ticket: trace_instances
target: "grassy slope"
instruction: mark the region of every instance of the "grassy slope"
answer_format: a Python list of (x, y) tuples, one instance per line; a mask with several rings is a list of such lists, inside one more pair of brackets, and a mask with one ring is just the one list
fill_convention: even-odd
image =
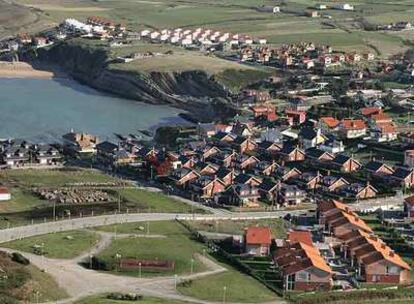
[(43, 250), (45, 257), (53, 258), (66, 259), (73, 258), (85, 252), (99, 241), (99, 236), (93, 232), (85, 231), (71, 231), (61, 233), (51, 234), (38, 236), (1, 244), (1, 246), (21, 251), (33, 253), (35, 245), (40, 246), (44, 243)]
[(117, 191), (125, 202), (123, 207), (126, 208), (130, 206), (132, 212), (135, 209), (144, 210), (152, 212), (178, 213), (183, 212), (183, 213), (196, 212), (204, 213), (205, 211), (196, 207), (192, 207), (185, 203), (174, 199), (161, 193), (155, 192), (151, 192), (143, 190), (137, 189), (123, 189)]
[[(258, 5), (265, 4), (273, 5), (274, 1), (266, 0), (258, 2), (253, 0), (242, 0), (208, 1), (189, 0), (185, 3), (173, 0), (144, 1), (110, 0), (96, 2), (92, 1), (58, 1), (42, 0), (40, 5), (38, 0), (17, 0), (21, 3), (36, 6), (45, 11), (44, 18), (58, 21), (67, 17), (83, 18), (92, 14), (99, 15), (123, 22), (133, 28), (140, 29), (151, 27), (157, 28), (174, 27), (194, 27), (203, 26), (225, 31), (244, 33), (268, 39), (270, 43), (277, 44), (310, 40), (322, 43), (328, 43), (339, 49), (370, 50), (370, 43), (384, 49), (384, 54), (392, 53), (404, 48), (401, 38), (398, 33), (385, 34), (361, 31), (354, 23), (353, 19), (365, 18), (374, 23), (381, 23), (406, 20), (413, 22), (414, 6), (410, 0), (398, 1), (399, 2), (385, 0), (373, 1), (369, 0), (351, 1), (356, 7), (355, 12), (345, 12), (337, 10), (329, 10), (324, 12), (333, 16), (332, 20), (299, 16), (320, 1), (306, 0), (297, 0), (287, 1), (282, 9), (291, 13), (270, 14), (257, 12), (254, 8)], [(327, 27), (322, 23), (327, 21), (336, 23), (336, 27)], [(337, 2), (329, 1), (322, 1), (329, 4)]]
[[(138, 303), (135, 301), (113, 300), (107, 299), (104, 295), (102, 296), (89, 297), (74, 303), (77, 304), (119, 304)], [(183, 304), (188, 302), (183, 302), (170, 300), (166, 300), (157, 298), (148, 297), (144, 297), (143, 299), (138, 302), (141, 304), (165, 304), (169, 303), (174, 304)]]
[(278, 297), (257, 281), (252, 278), (242, 274), (234, 270), (229, 270), (225, 272), (192, 281), (190, 287), (179, 286), (178, 289), (184, 295), (203, 300), (219, 302), (223, 300), (225, 286), (226, 288), (225, 300), (229, 302), (248, 303), (270, 302)]
[(29, 170), (8, 170), (0, 172), (0, 181), (4, 183), (12, 183), (27, 187), (35, 186), (50, 187), (58, 187), (73, 183), (77, 183), (81, 182), (86, 183), (92, 182), (96, 183), (113, 182), (118, 180), (108, 175), (103, 174), (97, 171), (91, 170), (39, 170), (35, 169)]
[(67, 297), (67, 295), (56, 283), (50, 276), (32, 265), (24, 266), (15, 262), (11, 261), (7, 254), (0, 252), (0, 268), (6, 273), (7, 278), (2, 277), (0, 287), (0, 303), (2, 300), (2, 295), (6, 295), (26, 303), (27, 302), (35, 302), (35, 293), (38, 292), (38, 297), (40, 302), (55, 301)]
[(268, 226), (272, 228), (273, 237), (277, 238), (281, 238), (286, 236), (286, 231), (282, 219), (267, 219), (263, 220), (236, 221), (200, 221), (188, 222), (191, 226), (200, 231), (214, 232), (218, 233), (233, 234), (243, 234), (245, 228), (251, 226)]

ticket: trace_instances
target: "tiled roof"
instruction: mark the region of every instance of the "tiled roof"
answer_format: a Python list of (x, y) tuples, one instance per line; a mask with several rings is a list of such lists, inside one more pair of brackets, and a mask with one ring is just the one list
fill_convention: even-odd
[(360, 119), (354, 119), (356, 120), (350, 119), (345, 119), (341, 121), (342, 126), (347, 130), (361, 130), (366, 128), (366, 125), (364, 121)]
[(246, 230), (245, 234), (246, 240), (246, 244), (250, 244), (255, 245), (263, 244), (270, 245), (272, 237), (271, 233), (271, 229), (268, 227), (248, 227)]
[(338, 126), (340, 122), (338, 121), (340, 120), (338, 120), (333, 117), (321, 117), (320, 120), (322, 122), (330, 128), (334, 128)]
[(310, 231), (293, 230), (288, 232), (288, 239), (291, 245), (292, 244), (299, 243), (303, 243), (310, 246), (313, 246), (312, 235)]

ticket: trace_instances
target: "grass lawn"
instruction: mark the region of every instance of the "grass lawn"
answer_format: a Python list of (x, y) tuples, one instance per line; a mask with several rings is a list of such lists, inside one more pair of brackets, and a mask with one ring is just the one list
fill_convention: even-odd
[(0, 181), (4, 183), (13, 184), (28, 187), (36, 186), (55, 187), (63, 186), (74, 183), (102, 183), (119, 181), (117, 179), (94, 170), (63, 169), (48, 170), (34, 169), (23, 170), (5, 170), (0, 173)]
[(174, 304), (184, 304), (189, 302), (185, 302), (170, 300), (157, 298), (149, 297), (145, 297), (141, 300), (138, 302), (134, 301), (116, 300), (107, 299), (105, 295), (90, 297), (89, 297), (74, 303), (77, 304), (126, 304), (130, 303), (149, 304), (165, 304), (169, 303)]
[[(169, 260), (175, 262), (175, 269), (171, 271), (149, 271), (142, 269), (142, 276), (154, 276), (191, 273), (191, 269), (192, 259), (194, 259), (193, 266), (193, 271), (198, 272), (206, 270), (205, 266), (195, 258), (195, 253), (203, 254), (204, 245), (190, 239), (190, 235), (187, 230), (175, 222), (156, 222), (150, 223), (150, 231), (154, 234), (162, 234), (166, 236), (165, 238), (136, 238), (132, 237), (124, 238), (119, 238), (113, 241), (112, 244), (98, 255), (98, 259), (105, 261), (111, 271), (117, 271), (118, 263), (114, 255), (119, 254), (124, 258), (132, 258), (148, 260)], [(123, 233), (138, 232), (136, 228), (139, 224), (125, 224), (117, 226), (118, 232)], [(119, 272), (119, 274), (138, 276), (138, 270)], [(98, 228), (110, 231), (114, 231), (114, 225)], [(145, 227), (144, 222), (141, 226)]]
[(279, 238), (286, 236), (286, 230), (284, 226), (284, 219), (264, 219), (262, 220), (252, 220), (234, 221), (230, 220), (218, 221), (190, 221), (189, 224), (194, 228), (200, 231), (214, 232), (218, 233), (233, 234), (244, 234), (244, 228), (251, 226), (267, 226), (271, 228), (274, 237)]
[(275, 294), (259, 283), (259, 282), (248, 276), (240, 273), (234, 270), (228, 270), (226, 272), (195, 280), (191, 282), (190, 286), (184, 287), (181, 283), (178, 288), (178, 289), (182, 294), (202, 300), (219, 302), (223, 301), (224, 291), (224, 286), (226, 289), (225, 300), (229, 302), (237, 302), (242, 303), (246, 302), (251, 303), (269, 302), (278, 298)]
[(121, 196), (123, 203), (121, 207), (122, 209), (129, 208), (133, 211), (137, 209), (142, 210), (154, 212), (177, 213), (183, 212), (184, 213), (188, 213), (192, 212), (199, 213), (206, 213), (203, 209), (196, 208), (178, 200), (172, 198), (162, 193), (158, 192), (152, 192), (144, 190), (138, 189), (123, 189), (115, 191)]
[(16, 212), (28, 210), (37, 207), (49, 205), (47, 201), (42, 200), (31, 194), (29, 190), (18, 188), (10, 188), (12, 200), (2, 202), (0, 205), (0, 213), (11, 212)]
[[(41, 254), (42, 250), (41, 247), (43, 247), (43, 251), (46, 257), (52, 258), (67, 259), (73, 258), (83, 253), (93, 246), (97, 242), (99, 241), (99, 236), (95, 233), (88, 231), (71, 231), (60, 233), (50, 234), (27, 238), (6, 243), (1, 244), (1, 246), (21, 251), (33, 253), (36, 251)], [(37, 249), (35, 249), (36, 246), (41, 246)]]

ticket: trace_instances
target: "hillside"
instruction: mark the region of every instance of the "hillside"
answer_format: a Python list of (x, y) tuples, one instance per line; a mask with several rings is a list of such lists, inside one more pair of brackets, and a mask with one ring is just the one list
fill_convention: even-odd
[(7, 304), (15, 304), (23, 302), (39, 302), (54, 301), (66, 297), (66, 293), (60, 289), (54, 280), (47, 274), (41, 271), (37, 268), (31, 265), (26, 265), (13, 261), (10, 255), (4, 252), (0, 252), (0, 303)]

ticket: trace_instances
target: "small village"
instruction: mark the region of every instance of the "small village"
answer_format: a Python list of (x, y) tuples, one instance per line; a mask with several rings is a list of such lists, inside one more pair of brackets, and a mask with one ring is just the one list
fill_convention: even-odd
[[(211, 27), (146, 29), (133, 32), (122, 24), (103, 17), (91, 16), (83, 21), (69, 17), (52, 29), (34, 35), (25, 33), (0, 41), (0, 60), (17, 61), (28, 53), (73, 39), (102, 41), (110, 49), (132, 47), (137, 43), (168, 46), (219, 58), (242, 66), (269, 69), (275, 74), (234, 90), (228, 87), (229, 113), (213, 121), (203, 121), (189, 111), (182, 115), (186, 124), (162, 124), (153, 130), (135, 130), (128, 134), (93, 135), (87, 131), (71, 129), (58, 140), (46, 143), (20, 138), (0, 138), (0, 174), (8, 183), (0, 183), (0, 203), (12, 200), (20, 184), (8, 176), (9, 172), (92, 170), (118, 181), (70, 182), (58, 185), (29, 182), (24, 190), (36, 199), (52, 203), (41, 217), (30, 220), (46, 225), (51, 208), (53, 222), (86, 217), (128, 215), (142, 210), (120, 194), (125, 189), (151, 192), (184, 204), (192, 210), (184, 218), (177, 208), (169, 212), (176, 213), (174, 221), (187, 229), (192, 239), (204, 244), (203, 259), (206, 251), (212, 256), (221, 258), (237, 270), (252, 277), (286, 301), (327, 293), (337, 302), (344, 296), (336, 291), (370, 291), (365, 300), (376, 293), (402, 292), (412, 289), (414, 260), (414, 117), (410, 116), (414, 108), (414, 52), (384, 60), (376, 50), (337, 50), (334, 45), (320, 44), (310, 41), (272, 45), (264, 38), (218, 30)], [(90, 251), (87, 255), (86, 269), (119, 273), (130, 271), (141, 280), (142, 269), (172, 274), (180, 260), (121, 256), (118, 252), (110, 257), (112, 269)], [(221, 232), (218, 222), (231, 214), (230, 222), (242, 221), (244, 215), (272, 221), (281, 225), (276, 230), (272, 224), (246, 224), (242, 231)], [(319, 4), (303, 12), (305, 17), (330, 19), (329, 10), (347, 12), (356, 10), (352, 4), (339, 3), (331, 6)], [(174, 52), (138, 52), (110, 59), (120, 65), (153, 57), (170, 56)], [(407, 31), (413, 28), (411, 22), (401, 21), (377, 26), (372, 31)], [(278, 14), (284, 10), (283, 6), (263, 5), (255, 9), (262, 14)], [(174, 272), (174, 289), (192, 286), (192, 279), (179, 280)], [(101, 230), (102, 237), (117, 240), (117, 224), (109, 231)], [(149, 222), (138, 228), (149, 239), (160, 235), (149, 236)], [(109, 207), (99, 214), (100, 205), (115, 204), (115, 209)], [(212, 211), (212, 219), (194, 220)], [(43, 244), (33, 253), (43, 257)], [(190, 267), (193, 276), (195, 257), (191, 254)], [(224, 286), (222, 303), (226, 303), (227, 286)], [(206, 232), (197, 226), (207, 226)], [(164, 212), (154, 207), (153, 212)]]

